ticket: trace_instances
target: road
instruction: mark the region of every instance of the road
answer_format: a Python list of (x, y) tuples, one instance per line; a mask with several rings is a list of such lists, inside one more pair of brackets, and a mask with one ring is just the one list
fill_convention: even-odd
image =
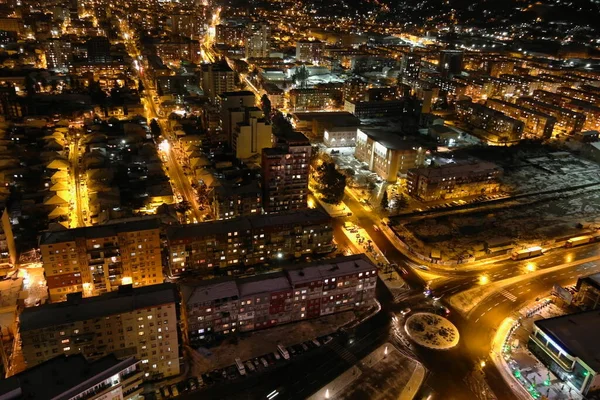
[(75, 214), (70, 214), (71, 221), (69, 226), (74, 227), (83, 227), (87, 225), (85, 219), (86, 219), (83, 212), (85, 208), (84, 205), (84, 197), (82, 193), (81, 186), (82, 181), (79, 177), (80, 171), (80, 164), (79, 159), (80, 155), (79, 150), (79, 144), (80, 140), (78, 136), (73, 136), (70, 153), (70, 161), (72, 178), (69, 183), (74, 186), (73, 201), (75, 210)]
[[(205, 218), (205, 213), (200, 212), (200, 205), (197, 198), (195, 189), (191, 186), (191, 182), (185, 174), (176, 151), (176, 147), (178, 142), (174, 134), (168, 124), (168, 119), (160, 117), (157, 111), (156, 106), (152, 97), (153, 91), (149, 88), (153, 87), (143, 72), (142, 66), (137, 71), (139, 80), (142, 81), (146, 89), (143, 95), (146, 103), (146, 116), (147, 120), (156, 119), (161, 129), (163, 137), (169, 144), (169, 146), (164, 147), (167, 159), (166, 164), (168, 168), (168, 175), (172, 185), (177, 192), (182, 195), (182, 200), (186, 200), (191, 206), (191, 213), (195, 221), (202, 222)], [(141, 54), (133, 39), (134, 35), (127, 26), (124, 20), (122, 23), (122, 31), (128, 34), (123, 36), (127, 38), (126, 42), (128, 51), (133, 58), (137, 60), (141, 59)]]

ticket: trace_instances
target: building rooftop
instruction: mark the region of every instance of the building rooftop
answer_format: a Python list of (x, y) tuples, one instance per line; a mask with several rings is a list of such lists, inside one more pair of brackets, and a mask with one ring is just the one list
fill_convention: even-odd
[(567, 353), (580, 359), (595, 371), (600, 371), (600, 341), (598, 341), (598, 333), (600, 330), (600, 310), (594, 310), (535, 321), (534, 323), (537, 327), (550, 337), (555, 344)]
[(245, 91), (240, 91), (224, 92), (218, 95), (218, 96), (223, 98), (227, 97), (240, 96), (255, 96), (255, 94), (253, 92), (244, 90)]
[(360, 126), (360, 119), (355, 116), (351, 113), (344, 111), (335, 111), (333, 112), (297, 112), (293, 114), (293, 118), (298, 121), (311, 121), (316, 120), (320, 122), (322, 121), (335, 126)]
[(257, 295), (257, 294), (277, 292), (282, 291), (291, 291), (291, 286), (289, 280), (284, 272), (274, 272), (274, 273), (259, 275), (242, 279), (237, 282), (240, 295), (240, 298)]
[(261, 229), (278, 226), (287, 225), (306, 225), (318, 223), (327, 223), (331, 220), (328, 215), (318, 210), (309, 209), (309, 210), (292, 211), (283, 213), (248, 216), (230, 219), (178, 226), (172, 226), (167, 229), (167, 236), (169, 240), (176, 240), (195, 237), (200, 237), (221, 234), (225, 234), (236, 231), (241, 233), (253, 229)]
[(368, 128), (359, 128), (359, 131), (362, 132), (372, 139), (379, 143), (388, 149), (397, 150), (404, 150), (417, 149), (422, 146), (410, 137), (402, 136), (398, 133), (387, 130)]
[(79, 293), (69, 296), (66, 302), (48, 304), (37, 307), (25, 308), (20, 316), (20, 328), (22, 332), (79, 321), (125, 313), (140, 309), (176, 302), (175, 284), (170, 283), (159, 284), (134, 288), (129, 285), (120, 286), (119, 290), (93, 297), (81, 298)]
[(183, 300), (186, 304), (199, 304), (216, 300), (230, 298), (239, 298), (239, 291), (235, 280), (228, 278), (216, 279), (200, 281), (190, 281), (182, 283), (180, 287), (181, 289)]
[[(132, 357), (120, 361), (112, 354), (92, 362), (87, 361), (83, 355), (77, 354), (68, 357), (64, 355), (58, 356), (2, 381), (0, 385), (0, 398), (17, 399), (43, 400), (47, 399), (60, 400), (67, 400), (139, 362)], [(9, 392), (15, 392), (14, 397)]]
[(600, 290), (600, 273), (597, 273), (583, 277), (580, 277), (578, 280), (577, 287), (579, 288), (581, 284), (581, 282), (585, 282), (599, 290)]
[(449, 176), (459, 176), (477, 172), (496, 171), (502, 171), (502, 168), (493, 163), (484, 161), (477, 161), (479, 162), (463, 163), (454, 163), (446, 164), (441, 166), (417, 168), (409, 170), (412, 173), (428, 177), (429, 179), (446, 177)]
[(71, 229), (60, 231), (51, 231), (43, 233), (40, 238), (40, 245), (49, 245), (59, 243), (74, 241), (78, 238), (83, 238), (90, 239), (117, 236), (119, 233), (140, 231), (160, 228), (160, 220), (154, 217), (146, 219), (138, 219), (131, 221), (123, 221), (101, 225)]

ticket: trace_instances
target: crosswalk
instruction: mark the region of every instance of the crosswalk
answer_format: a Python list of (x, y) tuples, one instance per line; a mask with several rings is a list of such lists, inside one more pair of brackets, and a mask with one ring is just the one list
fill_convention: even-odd
[(509, 300), (509, 301), (514, 302), (517, 300), (517, 297), (511, 293), (504, 289), (500, 293)]
[(335, 341), (330, 344), (330, 348), (341, 358), (349, 363), (353, 365), (357, 363), (358, 359), (351, 353), (350, 352)]

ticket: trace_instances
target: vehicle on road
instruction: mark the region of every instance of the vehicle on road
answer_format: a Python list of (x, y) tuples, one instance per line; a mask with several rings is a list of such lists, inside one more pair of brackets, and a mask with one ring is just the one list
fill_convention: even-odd
[(265, 368), (269, 366), (269, 364), (263, 356), (262, 358), (261, 356), (260, 361)]
[(321, 344), (317, 339), (313, 339), (312, 342), (316, 347), (320, 347), (321, 345)]
[(240, 359), (236, 357), (235, 361), (238, 371), (242, 377), (243, 376), (246, 375), (246, 371), (244, 365)]
[(417, 268), (425, 271), (429, 271), (431, 269), (425, 265), (418, 265)]
[(253, 364), (249, 361), (248, 360), (245, 364), (247, 368), (250, 372), (255, 372), (256, 369)]
[(543, 249), (539, 246), (535, 246), (530, 248), (514, 251), (511, 255), (511, 259), (514, 260), (521, 260), (534, 257), (541, 256), (543, 253)]
[(376, 232), (379, 232), (380, 230), (380, 228), (375, 224), (374, 223), (373, 228)]
[(405, 316), (411, 312), (412, 311), (410, 307), (409, 309), (408, 307), (406, 308), (405, 309), (401, 311), (401, 315)]
[(594, 241), (594, 237), (590, 235), (585, 235), (587, 236), (582, 236), (569, 239), (566, 242), (565, 247), (569, 248), (574, 247), (581, 245), (590, 243)]
[(179, 392), (177, 387), (176, 385), (172, 385), (171, 388), (171, 392), (174, 397), (175, 397), (179, 396)]
[(290, 358), (289, 352), (288, 352), (286, 348), (281, 345), (278, 345), (277, 348), (279, 352), (284, 359), (289, 360)]

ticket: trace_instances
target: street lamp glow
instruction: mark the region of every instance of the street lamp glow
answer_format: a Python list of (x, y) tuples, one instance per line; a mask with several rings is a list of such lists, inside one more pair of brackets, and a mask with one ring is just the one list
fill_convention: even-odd
[(163, 140), (159, 145), (159, 149), (164, 152), (166, 153), (167, 152), (170, 150), (170, 144), (167, 140)]
[(481, 368), (484, 368), (486, 366), (486, 362), (483, 360), (481, 360), (480, 365)]
[(489, 283), (489, 279), (487, 275), (481, 275), (479, 278), (479, 282), (481, 285), (485, 285), (485, 284)]
[(527, 263), (526, 268), (526, 269), (528, 272), (532, 272), (535, 271), (536, 267), (535, 264), (530, 262), (531, 263)]

